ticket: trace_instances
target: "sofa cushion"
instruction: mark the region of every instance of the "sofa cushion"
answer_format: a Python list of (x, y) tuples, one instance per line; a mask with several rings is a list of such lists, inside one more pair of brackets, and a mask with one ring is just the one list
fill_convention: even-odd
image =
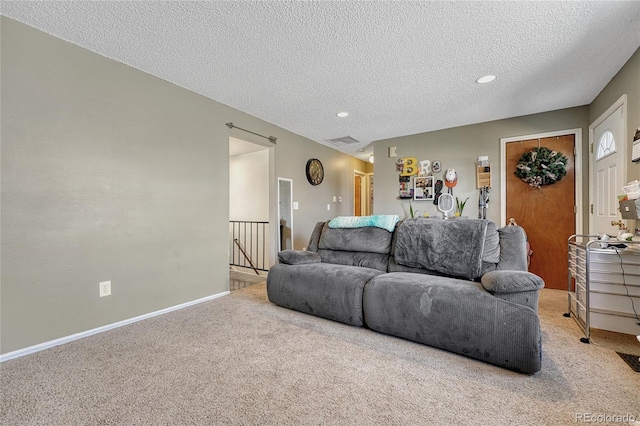
[(315, 226), (310, 237), (308, 244), (307, 250), (310, 251), (318, 251), (318, 246), (321, 234), (326, 222), (318, 222)]
[(389, 273), (373, 277), (365, 287), (363, 295), (363, 306), (365, 322), (370, 329), (443, 349), (517, 371), (531, 374), (541, 369), (541, 335), (538, 314), (531, 308), (496, 297), (485, 291), (479, 283), (444, 277), (430, 276), (412, 273)]
[(281, 263), (293, 265), (300, 264), (317, 263), (321, 262), (321, 257), (318, 253), (314, 252), (288, 249), (278, 252), (278, 258)]
[(544, 281), (538, 276), (529, 272), (523, 271), (511, 271), (502, 270), (489, 272), (482, 276), (481, 283), (484, 289), (492, 293), (512, 293), (529, 291), (542, 289), (544, 286)]
[(523, 227), (517, 226), (506, 226), (499, 229), (500, 247), (500, 259), (496, 266), (497, 270), (517, 270), (528, 271), (527, 258), (527, 237)]
[(341, 228), (337, 229), (331, 228), (326, 223), (321, 232), (318, 249), (334, 250), (386, 254), (390, 252), (393, 233), (381, 228), (373, 227), (351, 228)]
[(276, 305), (356, 326), (363, 326), (362, 296), (365, 285), (370, 279), (383, 273), (381, 271), (360, 267), (320, 263), (302, 265), (290, 265), (278, 264), (271, 267), (267, 277), (267, 292), (269, 300)]
[(479, 278), (482, 274), (483, 262), (497, 263), (500, 258), (499, 238), (496, 223), (485, 219), (472, 219), (442, 220), (420, 218), (412, 220), (405, 220), (398, 227), (394, 256), (396, 263), (406, 266), (425, 269), (438, 272), (452, 276), (470, 279)]
[(384, 254), (365, 252), (352, 252), (336, 250), (319, 250), (318, 253), (323, 263), (357, 266), (374, 269), (384, 272), (387, 271), (389, 260), (389, 255)]

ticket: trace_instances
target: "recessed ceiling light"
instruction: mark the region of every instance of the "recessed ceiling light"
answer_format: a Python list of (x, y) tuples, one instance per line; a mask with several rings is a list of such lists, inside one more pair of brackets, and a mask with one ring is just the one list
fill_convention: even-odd
[(348, 116), (350, 114), (347, 112), (340, 112), (336, 114), (337, 116), (338, 117), (343, 118)]
[(496, 79), (496, 76), (494, 75), (486, 75), (481, 77), (476, 80), (476, 83), (481, 84), (488, 83)]

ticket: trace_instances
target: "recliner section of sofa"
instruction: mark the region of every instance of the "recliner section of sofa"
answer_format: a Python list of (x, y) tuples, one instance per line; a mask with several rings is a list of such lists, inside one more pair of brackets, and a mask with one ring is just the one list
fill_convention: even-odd
[(269, 300), (273, 303), (287, 308), (356, 326), (364, 326), (362, 299), (365, 284), (372, 278), (385, 272), (374, 269), (326, 263), (312, 263), (314, 264), (292, 265), (280, 264), (272, 266), (267, 277), (267, 290)]
[(397, 272), (374, 277), (365, 286), (363, 297), (363, 310), (367, 326), (373, 330), (439, 348), (523, 373), (534, 373), (541, 369), (540, 329), (537, 313), (531, 308), (496, 297), (488, 292), (478, 282), (454, 280), (446, 277)]

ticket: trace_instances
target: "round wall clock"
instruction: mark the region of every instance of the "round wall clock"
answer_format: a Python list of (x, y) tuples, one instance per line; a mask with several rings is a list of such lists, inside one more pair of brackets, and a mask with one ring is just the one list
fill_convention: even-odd
[(323, 166), (319, 159), (309, 159), (306, 165), (306, 176), (308, 180), (311, 185), (318, 185), (322, 182), (324, 177), (324, 173)]

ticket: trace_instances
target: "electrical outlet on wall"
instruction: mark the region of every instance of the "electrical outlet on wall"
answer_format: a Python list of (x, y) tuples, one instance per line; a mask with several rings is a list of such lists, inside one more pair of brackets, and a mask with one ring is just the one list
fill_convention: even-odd
[(99, 282), (99, 296), (101, 297), (110, 296), (111, 294), (111, 281), (107, 281), (103, 282)]

